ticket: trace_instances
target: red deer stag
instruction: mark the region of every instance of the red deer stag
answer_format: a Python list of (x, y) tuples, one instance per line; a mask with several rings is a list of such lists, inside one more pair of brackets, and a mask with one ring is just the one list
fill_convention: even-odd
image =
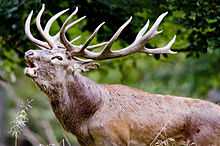
[[(167, 12), (160, 15), (152, 26), (147, 32), (149, 20), (144, 26), (137, 35), (133, 43), (125, 48), (118, 50), (111, 50), (112, 45), (126, 26), (131, 22), (132, 17), (125, 22), (108, 41), (94, 45), (89, 45), (90, 43), (104, 23), (100, 24), (86, 41), (81, 45), (73, 45), (73, 42), (80, 37), (77, 37), (71, 41), (68, 41), (65, 34), (70, 28), (85, 18), (84, 16), (70, 23), (70, 19), (77, 13), (78, 8), (66, 19), (59, 31), (56, 35), (52, 36), (49, 33), (51, 25), (57, 18), (69, 10), (68, 9), (61, 11), (49, 19), (44, 29), (41, 27), (41, 17), (45, 8), (44, 4), (36, 18), (37, 29), (45, 40), (45, 42), (35, 38), (30, 31), (30, 25), (33, 11), (28, 15), (25, 25), (25, 32), (27, 36), (40, 50), (30, 50), (25, 53), (25, 58), (27, 65), (24, 73), (31, 78), (49, 98), (53, 111), (66, 131), (70, 132), (75, 135), (82, 146), (145, 146), (152, 145), (158, 140), (163, 140), (164, 136), (175, 139), (176, 143), (180, 145), (182, 143), (195, 144), (199, 146), (212, 146), (210, 145), (220, 146), (220, 107), (214, 104), (204, 101), (180, 97), (147, 93), (140, 90), (121, 85), (106, 85), (98, 84), (79, 73), (82, 71), (87, 71), (98, 68), (95, 61), (120, 57), (135, 53), (158, 54), (174, 54), (175, 52), (171, 51), (171, 47), (175, 41), (175, 37), (164, 47), (152, 49), (146, 48), (145, 45), (150, 39), (162, 32), (157, 30), (160, 23), (167, 14)], [(103, 47), (100, 52), (91, 50), (99, 47)]]

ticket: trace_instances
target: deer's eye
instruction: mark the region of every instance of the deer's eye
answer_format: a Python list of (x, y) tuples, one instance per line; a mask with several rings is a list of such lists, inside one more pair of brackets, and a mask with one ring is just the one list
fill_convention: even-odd
[(64, 59), (60, 56), (53, 56), (51, 59), (51, 60), (56, 59), (60, 60), (61, 61)]

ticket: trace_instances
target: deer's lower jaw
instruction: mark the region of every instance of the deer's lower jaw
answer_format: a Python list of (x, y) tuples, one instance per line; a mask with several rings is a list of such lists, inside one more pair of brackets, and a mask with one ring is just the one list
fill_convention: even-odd
[(24, 70), (24, 74), (28, 76), (33, 78), (37, 77), (37, 71), (38, 67), (26, 67)]
[(27, 57), (26, 59), (25, 57), (26, 66), (27, 66), (24, 70), (24, 74), (28, 76), (33, 78), (37, 77), (37, 73), (38, 67), (36, 63), (34, 61)]

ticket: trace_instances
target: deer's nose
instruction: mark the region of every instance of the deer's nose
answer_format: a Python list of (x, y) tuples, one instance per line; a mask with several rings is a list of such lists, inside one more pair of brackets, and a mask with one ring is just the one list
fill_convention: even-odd
[(25, 58), (26, 58), (30, 57), (34, 55), (34, 52), (32, 50), (28, 50), (30, 51), (25, 52)]

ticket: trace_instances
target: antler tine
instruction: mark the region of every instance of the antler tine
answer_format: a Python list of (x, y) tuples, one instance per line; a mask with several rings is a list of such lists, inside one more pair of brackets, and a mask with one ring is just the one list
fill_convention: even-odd
[(88, 49), (90, 49), (88, 50), (101, 47), (106, 45), (108, 42), (103, 42), (95, 45), (91, 45), (85, 48)]
[(67, 9), (63, 10), (59, 12), (55, 15), (50, 18), (45, 27), (44, 32), (45, 33), (49, 36), (49, 33), (51, 26), (53, 23), (54, 22), (56, 21), (58, 17), (59, 17), (69, 10), (70, 9)]
[(49, 49), (49, 47), (47, 43), (37, 39), (33, 37), (32, 32), (31, 34), (30, 27), (31, 20), (33, 13), (33, 9), (28, 16), (25, 23), (25, 33), (30, 40), (35, 44), (38, 46), (42, 47), (40, 48), (45, 48)]
[(118, 38), (121, 33), (125, 28), (126, 26), (127, 28), (127, 25), (131, 22), (132, 18), (132, 16), (120, 27), (112, 37), (107, 43), (105, 47), (104, 46), (103, 50), (101, 54), (103, 54), (111, 52), (110, 50), (114, 41)]
[[(99, 30), (105, 23), (106, 22), (102, 22), (101, 24), (97, 26), (97, 27), (92, 34), (86, 41), (82, 47), (81, 48), (80, 52), (84, 51), (84, 49), (86, 49), (89, 44), (93, 39), (96, 35)], [(100, 45), (100, 44), (99, 43), (99, 45)], [(91, 48), (91, 47), (90, 46), (90, 48)]]
[(86, 18), (86, 16), (82, 16), (84, 17), (81, 17), (67, 25), (65, 29), (65, 32), (78, 23)]
[[(92, 45), (88, 46), (89, 44), (95, 36), (99, 30), (105, 23), (106, 22), (102, 22), (100, 25), (98, 25), (90, 37), (89, 37), (81, 48), (79, 52), (75, 52), (78, 53), (82, 53), (84, 49), (92, 49), (101, 47), (107, 44), (107, 42), (103, 42), (95, 45)], [(73, 22), (66, 26), (65, 32), (74, 25), (79, 22), (85, 18), (87, 17), (85, 16), (83, 17), (82, 17)], [(69, 42), (72, 43), (80, 38), (80, 36), (79, 36), (75, 38), (71, 41)]]
[[(87, 17), (85, 16), (84, 16), (80, 18), (67, 25), (64, 31), (66, 33), (68, 29), (69, 29), (74, 26), (74, 25), (78, 23)], [(60, 34), (61, 30), (54, 36), (54, 40), (60, 40)], [(80, 38), (77, 38), (79, 37), (75, 38), (71, 41), (69, 42), (71, 43), (77, 40), (74, 40), (76, 39), (78, 40)]]
[(80, 35), (74, 38), (74, 39), (69, 42), (72, 43), (80, 39), (82, 37)]
[(175, 54), (178, 52), (175, 52), (171, 50), (170, 50), (176, 39), (176, 35), (174, 35), (174, 37), (169, 41), (167, 45), (161, 48), (157, 48), (153, 49), (144, 48), (142, 52), (144, 52), (150, 54)]
[(44, 36), (44, 38), (48, 43), (51, 48), (54, 48), (55, 47), (55, 43), (50, 39), (50, 36), (45, 33), (42, 28), (41, 23), (41, 17), (45, 9), (45, 4), (42, 4), (42, 7), (36, 18), (36, 22), (37, 28), (42, 36), (43, 38)]
[(147, 30), (149, 26), (150, 21), (148, 20), (146, 24), (144, 26), (139, 32), (137, 35), (135, 40), (137, 40), (141, 38)]
[(148, 41), (146, 40), (150, 39), (156, 35), (162, 32), (163, 31), (157, 31), (158, 28), (163, 19), (168, 13), (169, 12), (164, 12), (166, 13), (162, 13), (157, 19), (150, 29), (143, 37), (143, 41)]
[[(77, 52), (81, 49), (77, 46), (75, 46), (70, 43), (67, 39), (65, 35), (65, 32), (70, 28), (69, 26), (72, 26), (79, 22), (85, 18), (85, 16), (80, 18), (68, 25), (67, 25), (69, 20), (77, 13), (78, 9), (78, 7), (76, 7), (75, 11), (66, 19), (61, 28), (60, 33), (60, 39), (61, 43), (65, 46), (67, 50), (75, 51)], [(68, 29), (67, 28), (68, 26)]]

